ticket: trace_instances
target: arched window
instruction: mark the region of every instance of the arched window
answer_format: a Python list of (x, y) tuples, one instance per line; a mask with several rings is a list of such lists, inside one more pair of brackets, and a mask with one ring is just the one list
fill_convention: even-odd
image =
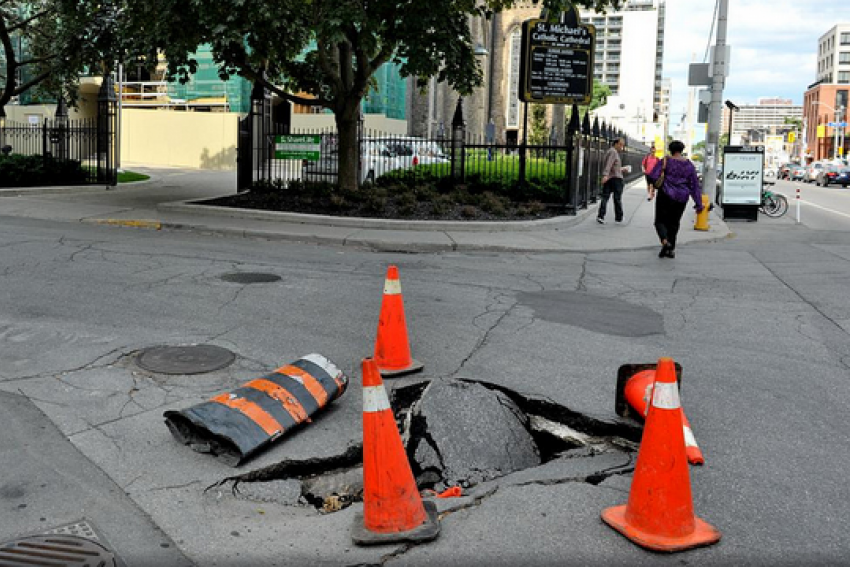
[(509, 37), (508, 84), (508, 90), (506, 102), (506, 129), (518, 129), (520, 125), (519, 99), (518, 98), (520, 75), (521, 45), (521, 39), (522, 33), (520, 27), (516, 27)]

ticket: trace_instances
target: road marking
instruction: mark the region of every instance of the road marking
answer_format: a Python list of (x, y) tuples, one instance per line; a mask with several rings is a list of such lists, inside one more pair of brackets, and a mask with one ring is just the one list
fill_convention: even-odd
[(162, 225), (159, 221), (141, 220), (107, 219), (84, 219), (84, 222), (114, 226), (120, 226), (140, 228), (145, 228), (157, 230), (161, 230)]
[(828, 208), (809, 202), (803, 201), (801, 200), (802, 204), (816, 208), (828, 212), (845, 217), (850, 218), (850, 214), (837, 211)]

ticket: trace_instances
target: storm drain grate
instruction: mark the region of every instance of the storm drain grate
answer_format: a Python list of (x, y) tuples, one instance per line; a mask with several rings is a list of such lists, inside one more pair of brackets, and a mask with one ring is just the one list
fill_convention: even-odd
[(95, 541), (101, 541), (102, 539), (92, 524), (84, 520), (81, 520), (76, 522), (48, 530), (43, 533), (46, 535), (69, 535), (81, 537)]
[(88, 538), (71, 535), (40, 535), (21, 538), (0, 544), (0, 564), (4, 567), (30, 567), (34, 566), (55, 567), (117, 567), (116, 556), (104, 546)]
[(281, 276), (267, 273), (242, 272), (240, 273), (229, 273), (221, 276), (222, 280), (230, 283), (247, 284), (270, 283), (276, 282), (282, 280)]
[(136, 360), (137, 365), (146, 370), (157, 373), (177, 375), (184, 374), (199, 374), (211, 372), (228, 366), (234, 362), (235, 354), (227, 349), (211, 345), (194, 345), (190, 346), (158, 346), (142, 350)]

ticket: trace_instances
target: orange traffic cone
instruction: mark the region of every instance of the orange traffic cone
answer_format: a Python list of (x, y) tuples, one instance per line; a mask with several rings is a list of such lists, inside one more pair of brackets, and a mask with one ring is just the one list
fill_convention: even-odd
[[(625, 373), (627, 377), (625, 381), (618, 379), (617, 405), (618, 411), (623, 417), (636, 416), (643, 420), (647, 414), (649, 395), (656, 378), (656, 372), (653, 365), (623, 365), (618, 373), (619, 377)], [(688, 462), (693, 465), (703, 465), (705, 460), (693, 434), (690, 424), (682, 409), (682, 417), (684, 437)], [(622, 413), (622, 403), (624, 397), (634, 412)], [(651, 369), (642, 370), (633, 374), (629, 370), (638, 367), (651, 366)], [(681, 373), (677, 371), (677, 376)]]
[(673, 360), (669, 358), (661, 358), (658, 362), (655, 381), (627, 505), (606, 508), (602, 513), (602, 519), (613, 528), (638, 545), (656, 551), (673, 552), (716, 543), (722, 538), (719, 531), (694, 515), (688, 467), (686, 463), (680, 404)]
[(424, 365), (413, 359), (410, 352), (401, 288), (397, 266), (391, 265), (388, 269), (384, 289), (374, 354), (374, 359), (382, 376), (391, 377), (421, 371)]
[(437, 537), (440, 530), (435, 502), (423, 501), (417, 488), (377, 365), (373, 359), (364, 359), (362, 363), (363, 398), (363, 470), (364, 484), (363, 499), (364, 503), (363, 512), (356, 514), (352, 531), (352, 538), (355, 544), (365, 545), (409, 541), (418, 542), (431, 540)]

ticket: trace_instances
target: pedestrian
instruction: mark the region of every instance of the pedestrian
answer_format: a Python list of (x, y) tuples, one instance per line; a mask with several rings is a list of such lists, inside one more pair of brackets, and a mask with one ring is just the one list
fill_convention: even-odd
[(645, 176), (647, 183), (647, 190), (648, 196), (647, 200), (651, 201), (655, 195), (655, 189), (654, 185), (650, 179), (649, 176), (656, 164), (660, 161), (656, 154), (656, 147), (654, 142), (650, 146), (649, 153), (644, 158), (642, 162), (642, 170)]
[(669, 155), (657, 163), (649, 175), (649, 179), (654, 183), (663, 176), (662, 183), (657, 193), (654, 225), (662, 247), (659, 253), (659, 258), (674, 258), (677, 238), (681, 220), (689, 197), (694, 198), (697, 214), (703, 210), (700, 185), (695, 167), (692, 162), (683, 156), (684, 145), (681, 141), (675, 140), (669, 144)]
[(614, 140), (603, 158), (602, 181), (602, 198), (598, 209), (597, 220), (598, 224), (604, 224), (608, 199), (613, 195), (615, 218), (616, 223), (621, 223), (623, 219), (622, 196), (624, 185), (623, 174), (631, 171), (630, 166), (622, 166), (620, 154), (625, 149), (625, 139), (621, 137)]

